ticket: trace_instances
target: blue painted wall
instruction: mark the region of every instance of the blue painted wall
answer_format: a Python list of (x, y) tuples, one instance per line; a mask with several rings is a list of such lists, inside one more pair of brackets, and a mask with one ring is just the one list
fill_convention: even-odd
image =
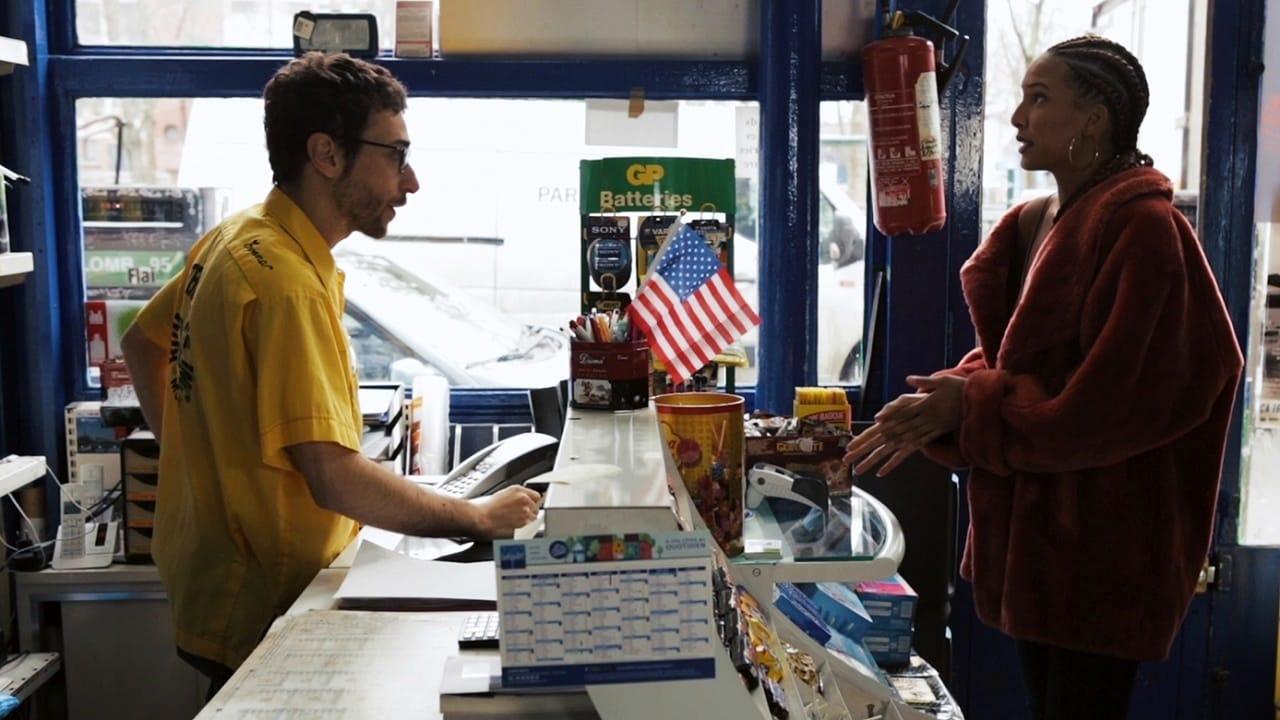
[[(26, 40), (32, 64), (0, 79), (0, 123), (4, 130), (0, 143), (0, 157), (5, 165), (30, 177), (32, 182), (7, 194), (13, 250), (33, 253), (35, 268), (22, 285), (0, 290), (0, 305), (6, 308), (0, 328), (0, 367), (2, 371), (7, 453), (44, 455), (55, 468), (60, 466), (63, 409), (70, 369), (66, 361), (68, 339), (63, 314), (67, 302), (65, 276), (58, 255), (54, 200), (67, 180), (56, 173), (51, 163), (52, 149), (59, 143), (67, 143), (66, 130), (51, 123), (52, 103), (48, 83), (50, 69), (44, 0), (31, 0), (4, 4), (0, 33)], [(51, 480), (47, 480), (46, 517), (56, 517), (58, 507)]]

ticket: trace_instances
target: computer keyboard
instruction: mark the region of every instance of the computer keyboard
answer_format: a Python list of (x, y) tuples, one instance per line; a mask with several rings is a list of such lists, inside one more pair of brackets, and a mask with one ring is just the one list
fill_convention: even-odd
[(497, 648), (499, 644), (500, 626), (498, 613), (494, 611), (473, 613), (465, 620), (459, 635), (458, 642), (459, 648)]

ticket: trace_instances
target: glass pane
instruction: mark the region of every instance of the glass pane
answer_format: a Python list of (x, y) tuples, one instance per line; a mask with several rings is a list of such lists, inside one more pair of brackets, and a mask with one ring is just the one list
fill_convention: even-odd
[(863, 102), (823, 102), (820, 111), (819, 219), (818, 266), (818, 382), (822, 385), (856, 385), (862, 382), (862, 347), (865, 292), (865, 235), (867, 224), (865, 201), (867, 190), (866, 115)]
[(1054, 192), (1053, 178), (1045, 172), (1027, 172), (1020, 168), (1016, 131), (1009, 121), (1021, 97), (1021, 78), (1031, 61), (1052, 44), (1089, 32), (1099, 33), (1126, 46), (1141, 60), (1151, 92), (1150, 104), (1139, 135), (1139, 148), (1152, 157), (1156, 167), (1171, 179), (1177, 192), (1176, 204), (1195, 222), (1199, 183), (1204, 79), (1205, 0), (1114, 0), (1104, 3), (1081, 3), (1074, 0), (1040, 0), (1034, 3), (991, 3), (987, 17), (986, 102), (984, 134), (983, 221), (985, 235), (1008, 208), (1033, 197)]
[(292, 48), (292, 17), (299, 11), (372, 13), (376, 16), (380, 47), (392, 48), (394, 35), (394, 0), (75, 0), (77, 38), (84, 45), (180, 46), (193, 47)]
[[(747, 511), (743, 525), (744, 540), (771, 540), (779, 542), (782, 561), (871, 560), (885, 551), (889, 534), (888, 521), (867, 501), (865, 492), (855, 488), (851, 496), (831, 496), (825, 508), (788, 498), (767, 497)], [(734, 562), (753, 563), (752, 557), (742, 557)], [(748, 494), (748, 505), (754, 500)], [(778, 562), (777, 558), (765, 562)]]
[[(862, 102), (822, 102), (821, 109), (817, 256), (812, 261), (818, 265), (818, 382), (823, 385), (855, 385), (861, 383), (865, 253), (867, 165), (866, 150), (866, 120)], [(736, 275), (739, 283), (748, 283), (751, 293), (748, 298), (757, 309), (754, 289), (758, 247), (755, 205), (758, 198), (758, 111), (739, 109), (739, 177)], [(741, 384), (754, 383), (756, 358), (754, 339), (758, 330), (747, 335), (747, 349), (753, 367), (738, 374)], [(752, 212), (743, 212), (749, 202)]]
[[(405, 117), (413, 143), (412, 163), (422, 188), (399, 211), (386, 239), (376, 241), (358, 234), (341, 242), (334, 254), (347, 273), (348, 327), (364, 379), (402, 378), (430, 367), (457, 387), (545, 387), (568, 376), (567, 344), (558, 329), (579, 312), (579, 160), (624, 155), (736, 157), (734, 124), (740, 107), (756, 115), (755, 105), (692, 101), (679, 103), (675, 147), (586, 145), (586, 102), (412, 98)], [(229, 214), (261, 201), (269, 191), (271, 175), (262, 138), (262, 102), (257, 99), (134, 99), (94, 98), (77, 101), (80, 180), (85, 197), (86, 280), (93, 318), (101, 316), (102, 326), (90, 324), (87, 347), (93, 366), (117, 353), (124, 312), (133, 312), (160, 285), (203, 231)], [(755, 305), (755, 248), (745, 240), (739, 247), (735, 266), (744, 295)], [(161, 207), (190, 221), (161, 227), (118, 209)], [(754, 205), (736, 210), (748, 225), (755, 225)], [(740, 385), (755, 381), (749, 370), (738, 375)], [(520, 133), (511, 133), (511, 117), (520, 117)], [(754, 333), (744, 341), (754, 358)], [(141, 191), (142, 186), (165, 189), (165, 193)]]
[[(1241, 504), (1239, 520), (1239, 542), (1245, 545), (1280, 546), (1280, 401), (1280, 227), (1271, 222), (1260, 222), (1257, 227), (1256, 268), (1245, 376), (1247, 406), (1245, 410), (1244, 451), (1241, 466)], [(1262, 197), (1274, 186), (1270, 171), (1260, 166), (1258, 179), (1259, 205), (1255, 210), (1264, 218), (1275, 212), (1273, 199)], [(1265, 157), (1264, 152), (1274, 152), (1275, 141), (1260, 133), (1259, 158)], [(1263, 83), (1268, 95), (1275, 91), (1272, 81)], [(1263, 123), (1268, 125), (1272, 119), (1264, 116)]]

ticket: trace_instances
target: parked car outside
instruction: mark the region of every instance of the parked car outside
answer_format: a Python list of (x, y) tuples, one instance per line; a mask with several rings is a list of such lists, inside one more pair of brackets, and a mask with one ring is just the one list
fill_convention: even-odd
[(413, 375), (435, 372), (446, 378), (452, 387), (522, 388), (551, 386), (568, 375), (568, 340), (556, 329), (518, 322), (460, 291), (396, 263), (376, 251), (371, 240), (351, 238), (334, 249), (335, 260), (346, 275), (344, 324), (351, 339), (361, 379), (409, 380)]
[[(817, 372), (818, 382), (822, 385), (855, 384), (861, 381), (861, 363), (865, 275), (865, 211), (846, 194), (842, 186), (832, 183), (820, 183), (818, 262), (818, 342)], [(758, 309), (758, 246), (755, 238), (739, 231), (735, 237), (735, 279), (746, 300)], [(754, 384), (757, 372), (759, 328), (748, 332), (741, 340), (752, 366), (745, 371), (739, 371), (737, 382), (745, 385)]]

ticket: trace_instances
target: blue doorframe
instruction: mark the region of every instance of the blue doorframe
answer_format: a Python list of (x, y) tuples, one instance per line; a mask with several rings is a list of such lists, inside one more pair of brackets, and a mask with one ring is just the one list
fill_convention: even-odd
[[(1201, 192), (1202, 240), (1218, 278), (1242, 347), (1248, 347), (1249, 311), (1255, 244), (1253, 221), (1259, 97), (1267, 3), (1263, 0), (1210, 3), (1206, 135)], [(1210, 596), (1208, 651), (1205, 674), (1207, 710), (1202, 716), (1218, 719), (1274, 717), (1275, 709), (1277, 614), (1280, 609), (1280, 549), (1239, 546), (1237, 522), (1241, 505), (1241, 420), (1246, 396), (1238, 395), (1219, 497), (1219, 514), (1214, 555), (1222, 579)]]
[(770, 268), (771, 283), (760, 283), (760, 368), (757, 383), (757, 403), (761, 408), (776, 413), (789, 414), (796, 386), (812, 385), (816, 378), (816, 357), (809, 349), (816, 348), (817, 318), (817, 234), (819, 131), (820, 8), (816, 0), (796, 2), (766, 2), (762, 8), (760, 72), (760, 221), (759, 268)]

